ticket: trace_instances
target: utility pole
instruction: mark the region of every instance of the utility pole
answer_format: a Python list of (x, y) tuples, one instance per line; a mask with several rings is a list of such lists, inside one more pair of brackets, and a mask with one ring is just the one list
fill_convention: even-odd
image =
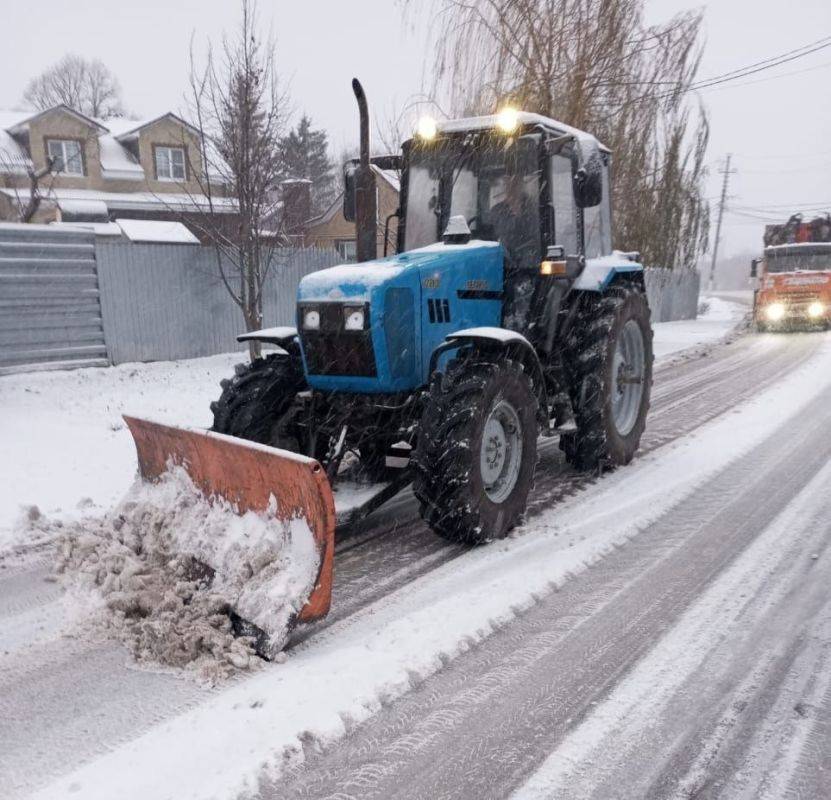
[(729, 152), (726, 157), (726, 161), (725, 168), (720, 172), (724, 175), (721, 196), (719, 204), (719, 210), (711, 265), (708, 282), (708, 292), (712, 292), (714, 288), (714, 282), (718, 251), (720, 240), (722, 221), (726, 203), (729, 178), (730, 173), (735, 171), (730, 169), (731, 155)]

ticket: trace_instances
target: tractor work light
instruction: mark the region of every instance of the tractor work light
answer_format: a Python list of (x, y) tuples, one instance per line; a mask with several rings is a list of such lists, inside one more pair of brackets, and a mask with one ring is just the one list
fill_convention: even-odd
[(511, 107), (505, 107), (497, 114), (497, 125), (503, 132), (508, 134), (512, 133), (517, 129), (519, 122), (517, 110)]
[(784, 318), (786, 309), (784, 304), (777, 302), (778, 303), (773, 303), (767, 306), (766, 313), (768, 320), (775, 322), (780, 321)]
[(365, 325), (365, 313), (363, 308), (359, 307), (352, 307), (346, 306), (344, 309), (344, 320), (345, 330), (354, 331), (359, 331), (364, 329)]
[(810, 304), (808, 308), (808, 315), (812, 318), (816, 319), (823, 315), (825, 309), (822, 303), (815, 301)]
[(309, 330), (318, 330), (320, 327), (320, 312), (316, 309), (306, 309), (303, 315), (303, 328)]
[(437, 121), (432, 117), (428, 116), (424, 116), (419, 119), (417, 126), (417, 135), (422, 139), (426, 141), (433, 140), (437, 134)]
[(543, 276), (559, 276), (566, 275), (567, 271), (567, 262), (564, 260), (552, 260), (546, 259), (540, 263), (540, 274)]

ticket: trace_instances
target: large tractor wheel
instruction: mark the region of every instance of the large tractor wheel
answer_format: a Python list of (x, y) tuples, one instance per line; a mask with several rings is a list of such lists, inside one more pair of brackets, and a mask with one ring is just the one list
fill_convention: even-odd
[(619, 465), (630, 463), (639, 446), (649, 406), (652, 381), (653, 351), (649, 309), (645, 294), (637, 286), (621, 285), (600, 296), (587, 296), (581, 299), (582, 307), (566, 341), (567, 368), (577, 431), (560, 437), (560, 446), (570, 464), (579, 469), (593, 469), (603, 462)]
[(260, 443), (297, 451), (300, 446), (285, 429), (297, 394), (306, 385), (300, 359), (292, 355), (273, 354), (246, 364), (238, 364), (235, 368), (235, 377), (221, 381), (222, 393), (219, 399), (210, 404), (214, 416), (213, 431)]
[(476, 544), (503, 537), (517, 524), (525, 510), (537, 460), (538, 402), (531, 380), (520, 364), (506, 359), (491, 361), (474, 354), (469, 357), (452, 360), (444, 373), (434, 376), (423, 412), (414, 455), (414, 491), (420, 503), (422, 516), (436, 533), (452, 541)]

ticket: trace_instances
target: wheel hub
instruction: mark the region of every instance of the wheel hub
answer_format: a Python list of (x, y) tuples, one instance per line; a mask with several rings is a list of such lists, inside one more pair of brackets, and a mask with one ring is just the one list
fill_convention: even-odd
[(505, 400), (500, 400), (491, 410), (484, 425), (480, 456), (480, 470), (484, 488), (488, 497), (495, 503), (501, 503), (510, 495), (518, 479), (521, 462), (522, 448), (521, 424), (517, 413), (513, 406)]
[(611, 399), (613, 420), (619, 433), (624, 436), (631, 432), (638, 418), (644, 389), (645, 361), (645, 350), (642, 332), (636, 320), (631, 319), (626, 322), (617, 339), (612, 368), (612, 388)]

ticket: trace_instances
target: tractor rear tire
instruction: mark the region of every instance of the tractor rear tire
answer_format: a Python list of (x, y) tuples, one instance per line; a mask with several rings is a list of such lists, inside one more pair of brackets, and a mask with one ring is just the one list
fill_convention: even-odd
[[(612, 288), (605, 295), (586, 295), (581, 300), (582, 306), (566, 340), (566, 366), (577, 431), (561, 437), (559, 445), (570, 465), (581, 470), (595, 469), (601, 464), (622, 465), (630, 462), (638, 449), (649, 409), (652, 380), (653, 348), (649, 306), (644, 292), (635, 285), (623, 284)], [(630, 386), (641, 386), (639, 394)]]
[(437, 534), (450, 541), (477, 544), (504, 537), (520, 520), (525, 511), (537, 461), (538, 401), (531, 379), (519, 363), (504, 359), (493, 361), (474, 353), (468, 357), (451, 360), (445, 372), (433, 375), (423, 411), (412, 461), (414, 468), (414, 491), (420, 503), (422, 517)]
[(301, 360), (293, 355), (272, 354), (245, 364), (237, 364), (234, 378), (221, 381), (222, 393), (219, 399), (211, 403), (214, 420), (212, 431), (263, 444), (294, 449), (281, 435), (279, 423), (291, 409), (298, 392), (306, 386)]

